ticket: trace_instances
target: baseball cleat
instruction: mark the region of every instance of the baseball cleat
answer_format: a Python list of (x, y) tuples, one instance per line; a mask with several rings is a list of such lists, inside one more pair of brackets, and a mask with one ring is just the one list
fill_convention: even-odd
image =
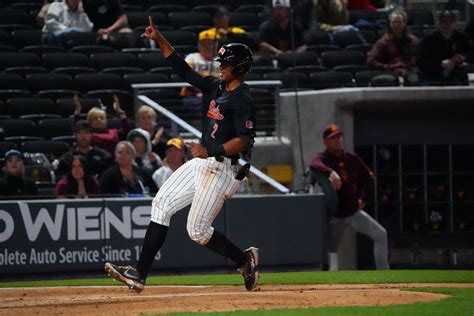
[(143, 279), (135, 268), (131, 266), (118, 266), (108, 262), (106, 262), (104, 268), (110, 278), (123, 283), (127, 285), (130, 289), (135, 291), (135, 292), (139, 293), (144, 290), (145, 279)]
[(254, 290), (258, 285), (259, 273), (257, 269), (259, 262), (259, 252), (258, 254), (259, 249), (254, 247), (250, 247), (244, 251), (247, 258), (245, 263), (243, 267), (239, 268), (239, 271), (242, 275), (244, 279), (246, 290), (250, 291)]

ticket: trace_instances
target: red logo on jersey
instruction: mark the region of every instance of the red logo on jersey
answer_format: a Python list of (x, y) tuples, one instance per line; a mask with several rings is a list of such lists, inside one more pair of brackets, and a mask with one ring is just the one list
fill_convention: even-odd
[(208, 117), (218, 120), (222, 120), (224, 117), (220, 112), (219, 106), (216, 106), (216, 104), (215, 100), (212, 100), (210, 103), (209, 108), (207, 114)]
[(245, 123), (245, 127), (249, 129), (253, 129), (253, 122), (250, 120), (246, 120)]

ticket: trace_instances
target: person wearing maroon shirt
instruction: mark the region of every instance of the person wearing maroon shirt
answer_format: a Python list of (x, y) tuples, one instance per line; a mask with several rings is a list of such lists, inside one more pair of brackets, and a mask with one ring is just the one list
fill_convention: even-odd
[(325, 190), (335, 189), (337, 194), (337, 204), (335, 212), (330, 224), (330, 237), (328, 249), (329, 255), (329, 270), (338, 270), (337, 255), (337, 250), (346, 226), (350, 226), (357, 232), (366, 235), (372, 239), (374, 243), (374, 252), (375, 264), (377, 269), (389, 269), (388, 258), (388, 253), (387, 232), (379, 223), (363, 210), (366, 193), (370, 190), (373, 183), (373, 174), (360, 157), (351, 152), (344, 151), (343, 146), (343, 133), (341, 129), (338, 125), (332, 124), (326, 127), (323, 133), (323, 138), (326, 149), (325, 151), (316, 155), (310, 162), (310, 170), (316, 173), (328, 177), (331, 186)]
[[(87, 120), (92, 128), (92, 145), (99, 147), (107, 151), (113, 156), (115, 153), (115, 148), (119, 141), (125, 137), (131, 129), (131, 122), (127, 117), (125, 111), (122, 110), (118, 97), (114, 95), (114, 101), (113, 106), (114, 110), (121, 121), (122, 129), (110, 128), (107, 127), (107, 120), (106, 113), (104, 110), (95, 107), (89, 110), (87, 116)], [(75, 107), (73, 124), (76, 124), (80, 120), (81, 108), (81, 102), (76, 94), (73, 99)]]

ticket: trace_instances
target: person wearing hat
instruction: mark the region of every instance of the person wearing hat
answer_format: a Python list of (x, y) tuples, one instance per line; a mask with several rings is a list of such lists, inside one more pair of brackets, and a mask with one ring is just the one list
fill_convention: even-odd
[[(214, 27), (206, 30), (211, 38), (214, 40), (220, 41), (221, 43), (230, 40), (235, 41), (235, 37), (239, 37), (240, 36), (245, 35), (246, 31), (239, 27), (232, 27), (229, 25), (230, 21), (230, 15), (228, 10), (224, 7), (218, 7), (213, 16)], [(218, 44), (214, 46), (219, 46)]]
[(160, 188), (164, 183), (171, 175), (172, 173), (185, 163), (185, 149), (183, 141), (181, 138), (171, 138), (166, 144), (166, 157), (163, 165), (159, 169), (155, 171), (152, 177), (155, 182), (157, 187)]
[(74, 124), (73, 133), (75, 140), (75, 145), (59, 159), (59, 163), (57, 173), (60, 175), (66, 175), (73, 157), (77, 155), (81, 155), (85, 157), (87, 170), (93, 175), (101, 175), (104, 170), (113, 163), (113, 157), (109, 152), (92, 144), (92, 128), (89, 122), (85, 120), (79, 120)]
[(141, 128), (137, 128), (130, 131), (127, 136), (127, 140), (135, 146), (136, 154), (135, 161), (136, 165), (144, 170), (151, 176), (163, 163), (159, 155), (152, 151), (152, 141), (149, 133), (145, 130)]
[[(320, 184), (327, 196), (331, 196), (336, 191), (337, 200), (335, 210), (330, 223), (330, 231), (328, 251), (329, 270), (338, 270), (337, 250), (347, 225), (351, 227), (357, 232), (366, 235), (374, 241), (374, 256), (376, 269), (389, 269), (387, 232), (379, 223), (363, 210), (366, 198), (370, 197), (370, 190), (374, 180), (373, 174), (357, 154), (343, 150), (343, 131), (337, 124), (330, 124), (323, 130), (323, 140), (326, 150), (318, 154), (311, 160), (310, 165), (311, 176)], [(329, 181), (329, 186), (324, 183)]]
[(34, 181), (24, 176), (23, 154), (17, 150), (13, 149), (6, 152), (4, 157), (5, 161), (5, 165), (4, 169), (5, 175), (0, 180), (0, 195), (5, 196), (32, 196), (38, 194), (38, 190), (36, 185)]
[(456, 29), (456, 14), (452, 11), (442, 11), (439, 16), (439, 29), (424, 37), (420, 45), (420, 51), (417, 60), (417, 64), (421, 71), (422, 78), (429, 84), (467, 84), (467, 75), (464, 68), (465, 60), (471, 52), (472, 48), (468, 37), (463, 33)]
[(260, 25), (259, 32), (260, 42), (259, 44), (261, 53), (280, 54), (284, 52), (293, 50), (293, 40), (294, 42), (294, 52), (301, 52), (306, 50), (306, 45), (304, 44), (303, 29), (298, 22), (290, 21), (291, 8), (290, 5), (290, 0), (272, 0), (273, 14), (271, 18)]
[[(198, 38), (198, 52), (188, 54), (185, 58), (186, 63), (194, 70), (204, 77), (210, 75), (215, 77), (219, 77), (219, 63), (213, 59), (216, 54), (215, 33), (208, 30), (206, 30), (199, 33)], [(198, 89), (194, 87), (184, 87), (181, 91), (183, 106), (194, 111), (200, 111), (202, 104), (202, 92)]]

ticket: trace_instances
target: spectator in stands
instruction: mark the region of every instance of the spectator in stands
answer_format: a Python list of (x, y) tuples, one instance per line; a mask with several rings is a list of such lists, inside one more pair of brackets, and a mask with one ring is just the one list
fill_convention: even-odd
[(51, 3), (46, 14), (45, 20), (45, 24), (43, 28), (43, 33), (48, 33), (53, 36), (53, 40), (56, 40), (61, 34), (69, 32), (88, 32), (92, 30), (93, 25), (84, 11), (81, 0), (62, 0), (64, 1)]
[(122, 141), (117, 144), (115, 151), (115, 158), (116, 164), (108, 168), (103, 174), (100, 180), (100, 186), (103, 194), (112, 194), (129, 195), (131, 194), (146, 195), (157, 191), (155, 183), (149, 175), (142, 169), (134, 165), (134, 160), (136, 156), (136, 152), (134, 147), (129, 141)]
[(370, 0), (346, 0), (347, 2), (347, 8), (349, 11), (358, 10), (376, 10), (376, 9), (372, 4)]
[(66, 166), (69, 166), (71, 161), (74, 156), (81, 155), (85, 157), (87, 170), (93, 175), (100, 175), (106, 168), (112, 164), (113, 160), (112, 156), (108, 151), (92, 145), (92, 128), (88, 121), (82, 120), (76, 122), (73, 128), (73, 131), (75, 139), (75, 146), (72, 148), (59, 159), (58, 174), (66, 174), (68, 170)]
[(358, 38), (361, 43), (366, 43), (366, 40), (360, 34), (358, 29), (352, 25), (349, 24), (349, 12), (347, 9), (347, 0), (313, 0), (313, 22), (311, 28), (315, 30), (322, 30), (334, 33), (345, 32), (353, 32)]
[(4, 157), (5, 161), (5, 165), (4, 170), (5, 174), (0, 180), (0, 196), (29, 196), (38, 194), (38, 190), (35, 183), (31, 179), (24, 177), (24, 167), (23, 160), (24, 158), (22, 153), (13, 149), (6, 152)]
[(454, 12), (450, 11), (442, 11), (439, 16), (439, 29), (424, 37), (420, 45), (419, 54), (417, 60), (417, 64), (421, 71), (422, 78), (429, 84), (467, 84), (467, 76), (464, 67), (464, 62), (472, 48), (467, 36), (456, 29), (456, 16)]
[[(303, 37), (303, 29), (300, 24), (290, 20), (291, 9), (289, 0), (272, 0), (273, 12), (273, 17), (261, 24), (259, 31), (260, 42), (259, 46), (262, 53), (279, 54), (288, 51), (302, 52), (306, 50)], [(293, 41), (294, 43), (294, 50), (293, 47)]]
[[(190, 66), (193, 69), (204, 77), (211, 75), (217, 77), (220, 73), (219, 63), (213, 59), (216, 55), (215, 33), (208, 30), (199, 33), (198, 40), (198, 52), (189, 54), (185, 58), (185, 60)], [(193, 111), (200, 111), (202, 107), (202, 92), (198, 89), (194, 87), (184, 87), (181, 91), (183, 105), (187, 108)]]
[[(106, 150), (112, 154), (114, 153), (116, 144), (119, 142), (120, 138), (125, 136), (130, 131), (131, 127), (130, 121), (127, 117), (125, 111), (122, 110), (118, 97), (114, 95), (114, 100), (113, 107), (118, 117), (121, 119), (122, 129), (110, 128), (107, 127), (107, 120), (105, 111), (95, 107), (90, 110), (87, 115), (87, 120), (90, 124), (92, 128), (92, 144)], [(75, 107), (74, 116), (74, 123), (80, 120), (81, 106), (79, 98), (74, 95), (74, 103)]]
[(233, 42), (241, 42), (242, 37), (245, 37), (246, 32), (244, 29), (237, 27), (232, 27), (229, 25), (230, 19), (229, 11), (224, 7), (219, 7), (216, 11), (213, 16), (214, 27), (207, 30), (209, 37), (215, 41), (219, 41), (214, 43), (214, 47), (220, 47), (224, 43), (228, 41)]
[(157, 154), (152, 151), (152, 146), (151, 142), (150, 135), (145, 129), (137, 128), (130, 131), (127, 136), (127, 140), (132, 143), (136, 151), (135, 164), (147, 172), (151, 176), (163, 163), (161, 159)]
[(66, 176), (62, 177), (56, 184), (55, 193), (57, 198), (76, 197), (81, 198), (85, 198), (91, 195), (96, 195), (101, 193), (99, 185), (97, 181), (88, 171), (87, 165), (88, 165), (86, 158), (82, 155), (75, 155), (68, 163)]
[(49, 7), (52, 2), (55, 2), (52, 0), (47, 0), (43, 5), (40, 10), (37, 14), (35, 18), (36, 24), (39, 26), (37, 27), (43, 28), (45, 24), (45, 20)]
[(410, 72), (414, 71), (416, 64), (416, 49), (419, 42), (418, 38), (410, 34), (406, 26), (407, 17), (405, 11), (397, 10), (389, 14), (389, 27), (383, 37), (377, 41), (367, 55), (367, 61), (369, 66), (382, 70), (395, 71), (401, 76), (403, 76)]
[(165, 130), (163, 126), (159, 126), (157, 123), (157, 117), (156, 113), (152, 107), (145, 105), (139, 107), (136, 113), (136, 121), (139, 128), (143, 129), (149, 133), (152, 140), (151, 142), (152, 146), (152, 151), (158, 154), (162, 160), (165, 156), (166, 146), (166, 141), (172, 138), (171, 134)]
[(178, 138), (172, 138), (166, 143), (167, 147), (166, 152), (166, 157), (163, 165), (159, 169), (155, 171), (152, 177), (157, 187), (160, 188), (164, 183), (171, 175), (175, 170), (185, 163), (185, 147), (182, 139)]
[(122, 8), (120, 0), (83, 0), (83, 6), (85, 11), (93, 23), (94, 25), (94, 30), (101, 35), (103, 40), (107, 40), (110, 33), (113, 32), (131, 32), (131, 30), (128, 26), (128, 20)]

